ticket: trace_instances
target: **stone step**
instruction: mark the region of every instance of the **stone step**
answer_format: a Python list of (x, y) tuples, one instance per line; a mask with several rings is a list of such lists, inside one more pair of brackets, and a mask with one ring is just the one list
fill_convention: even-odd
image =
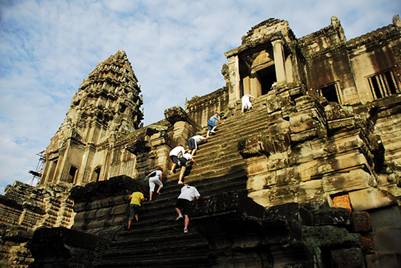
[[(228, 192), (231, 191), (235, 191), (241, 189), (245, 189), (246, 183), (245, 178), (243, 174), (237, 173), (228, 175), (226, 180), (221, 180), (217, 183), (213, 182), (214, 179), (203, 180), (209, 183), (200, 184), (194, 181), (190, 185), (194, 185), (198, 190), (201, 195), (201, 198), (206, 198), (219, 192), (224, 191)], [(155, 200), (146, 202), (144, 204), (144, 210), (149, 211), (155, 209), (157, 210), (164, 206), (170, 202), (175, 206), (175, 201), (179, 194), (182, 186), (174, 183), (174, 185), (162, 191), (161, 195), (158, 196)]]
[[(237, 148), (238, 142), (241, 139), (246, 138), (255, 134), (256, 133), (260, 132), (267, 128), (266, 126), (256, 126), (252, 129), (244, 130), (238, 133), (233, 134), (221, 133), (215, 134), (219, 136), (212, 136), (213, 140), (209, 143), (201, 144), (194, 158), (199, 160), (202, 159), (201, 155), (205, 154), (207, 155), (211, 152), (222, 149), (231, 145), (232, 146), (231, 150)], [(217, 139), (221, 137), (225, 137), (223, 141)], [(207, 156), (202, 156), (205, 157)]]
[(179, 249), (177, 251), (177, 257), (165, 256), (152, 255), (147, 258), (141, 258), (137, 256), (130, 256), (123, 259), (110, 259), (103, 261), (100, 263), (95, 263), (95, 267), (160, 267), (173, 268), (188, 267), (188, 264), (193, 264), (197, 267), (210, 267), (208, 255), (208, 251), (197, 251), (189, 253)]
[(231, 128), (235, 130), (238, 126), (244, 126), (245, 122), (248, 126), (248, 123), (251, 123), (259, 120), (262, 118), (266, 118), (266, 120), (269, 116), (264, 112), (258, 112), (260, 111), (253, 113), (249, 113), (248, 115), (244, 116), (234, 116), (229, 122), (227, 118), (222, 124), (221, 124), (216, 128), (218, 129), (222, 129)]
[(112, 255), (122, 255), (136, 253), (143, 253), (149, 251), (153, 251), (155, 250), (150, 248), (153, 246), (157, 246), (157, 249), (165, 251), (173, 249), (177, 244), (177, 242), (184, 243), (188, 242), (188, 241), (197, 243), (198, 245), (207, 246), (207, 241), (203, 238), (193, 229), (187, 233), (183, 233), (183, 224), (181, 223), (174, 228), (169, 234), (161, 233), (145, 233), (147, 234), (136, 233), (128, 237), (119, 236), (119, 240), (112, 243), (108, 249), (103, 256)]
[(226, 133), (219, 133), (226, 138), (224, 139), (226, 140), (218, 142), (218, 141), (209, 144), (207, 143), (200, 145), (199, 149), (193, 159), (199, 163), (200, 163), (205, 159), (209, 159), (214, 156), (213, 152), (220, 152), (229, 153), (229, 151), (237, 151), (238, 143), (240, 139), (244, 139), (264, 130), (267, 127), (263, 126), (253, 128), (252, 130), (246, 130), (236, 135), (228, 134), (230, 135), (223, 135)]

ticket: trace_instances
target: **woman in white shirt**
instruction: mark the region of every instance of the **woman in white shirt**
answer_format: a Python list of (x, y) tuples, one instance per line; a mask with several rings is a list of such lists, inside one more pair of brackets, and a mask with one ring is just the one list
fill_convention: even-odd
[(163, 175), (163, 171), (161, 167), (157, 166), (156, 166), (155, 170), (154, 170), (147, 175), (146, 177), (149, 178), (149, 201), (152, 201), (153, 197), (153, 193), (155, 189), (155, 186), (158, 185), (157, 194), (159, 194), (161, 189), (163, 188), (163, 182), (162, 184)]
[(251, 98), (255, 98), (251, 95), (247, 94), (245, 94), (241, 99), (242, 104), (241, 111), (244, 112), (247, 110), (250, 110), (252, 107)]

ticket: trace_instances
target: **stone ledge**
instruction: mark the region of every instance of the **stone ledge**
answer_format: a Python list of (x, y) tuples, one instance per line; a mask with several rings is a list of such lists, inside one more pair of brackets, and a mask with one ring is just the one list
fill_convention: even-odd
[(123, 175), (119, 176), (113, 177), (106, 181), (94, 182), (87, 184), (84, 186), (76, 186), (72, 189), (70, 193), (70, 197), (75, 203), (92, 201), (118, 195), (127, 195), (137, 190), (142, 191), (145, 189), (146, 185), (144, 181), (140, 180), (136, 180), (128, 176)]

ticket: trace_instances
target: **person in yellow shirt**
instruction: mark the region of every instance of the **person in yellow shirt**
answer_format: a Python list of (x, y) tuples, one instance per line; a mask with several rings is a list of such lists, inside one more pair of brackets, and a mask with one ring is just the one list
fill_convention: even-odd
[(134, 217), (137, 223), (139, 220), (139, 216), (138, 216), (141, 209), (141, 205), (143, 200), (145, 200), (145, 198), (142, 192), (138, 191), (136, 191), (127, 197), (130, 199), (129, 212), (128, 226), (127, 229), (130, 230), (131, 230), (133, 222)]

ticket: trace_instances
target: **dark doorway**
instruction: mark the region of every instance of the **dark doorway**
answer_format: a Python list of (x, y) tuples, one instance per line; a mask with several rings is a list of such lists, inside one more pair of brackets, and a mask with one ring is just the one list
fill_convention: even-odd
[(270, 66), (261, 70), (256, 73), (262, 89), (262, 93), (260, 94), (264, 95), (268, 93), (268, 91), (270, 91), (272, 84), (276, 82), (277, 81), (276, 78), (275, 66), (273, 65)]
[(334, 102), (339, 103), (339, 99), (337, 93), (336, 86), (333, 82), (333, 84), (328, 85), (322, 88), (321, 89), (321, 94), (325, 97), (328, 102)]
[(49, 176), (48, 177), (49, 181), (47, 182), (51, 182), (53, 181), (55, 176), (55, 172), (57, 165), (58, 161), (57, 160), (53, 160), (50, 165), (51, 165), (50, 168)]
[(100, 177), (101, 167), (96, 167), (98, 168), (95, 168), (93, 175), (93, 181), (94, 181), (98, 182)]
[(71, 166), (69, 172), (69, 174), (67, 182), (72, 183), (73, 183), (77, 172), (77, 168), (75, 166)]

